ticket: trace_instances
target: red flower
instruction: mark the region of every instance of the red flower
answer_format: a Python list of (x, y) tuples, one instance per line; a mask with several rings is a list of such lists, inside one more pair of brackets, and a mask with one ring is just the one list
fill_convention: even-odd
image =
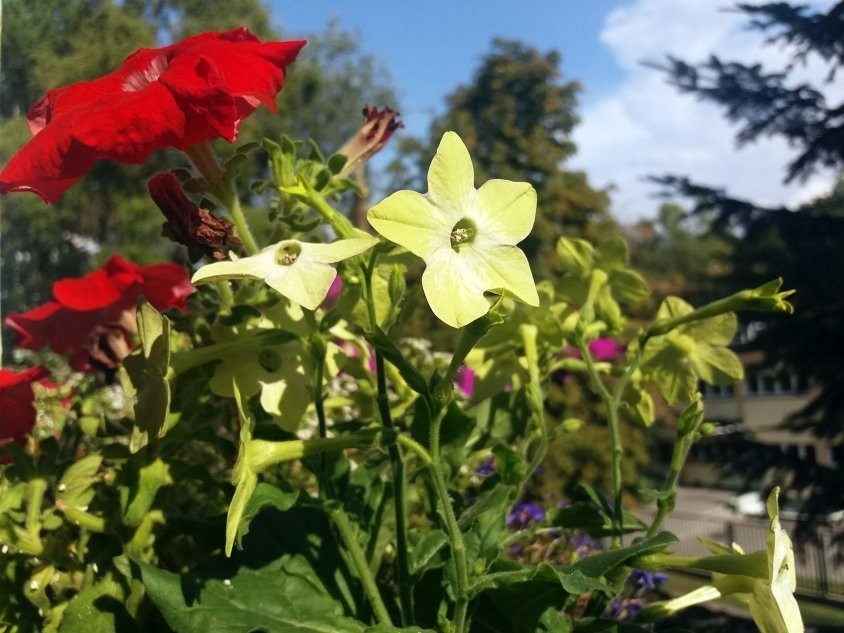
[(104, 267), (83, 277), (60, 280), (53, 285), (54, 301), (48, 302), (25, 313), (9, 313), (4, 322), (20, 334), (18, 346), (36, 351), (47, 345), (57, 353), (70, 353), (70, 366), (78, 370), (86, 371), (96, 368), (108, 370), (114, 369), (133, 347), (132, 336), (136, 331), (135, 314), (137, 298), (142, 295), (158, 310), (163, 311), (172, 308), (186, 311), (186, 298), (194, 290), (184, 267), (175, 264), (137, 265), (114, 255)]
[(52, 90), (29, 111), (28, 120), (33, 137), (9, 162), (0, 174), (0, 193), (15, 191), (32, 191), (49, 203), (54, 202), (99, 160), (110, 159), (126, 163), (142, 164), (154, 150), (170, 147), (184, 150), (198, 143), (220, 137), (230, 142), (235, 140), (241, 120), (249, 115), (262, 103), (275, 111), (275, 97), (283, 85), (286, 66), (294, 61), (305, 41), (262, 43), (244, 27), (229, 32), (201, 34), (160, 49), (142, 49), (129, 56), (118, 70), (98, 79)]
[[(10, 443), (24, 444), (26, 436), (34, 426), (36, 419), (36, 411), (34, 405), (34, 395), (31, 383), (43, 379), (48, 375), (48, 371), (42, 366), (38, 366), (19, 373), (9, 370), (0, 370), (0, 410), (3, 414), (0, 418), (0, 447)], [(0, 455), (0, 463), (9, 461), (9, 457)]]

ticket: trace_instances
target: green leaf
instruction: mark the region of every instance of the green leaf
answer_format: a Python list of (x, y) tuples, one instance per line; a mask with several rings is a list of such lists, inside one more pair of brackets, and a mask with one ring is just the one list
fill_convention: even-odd
[(340, 154), (333, 154), (329, 159), (327, 164), (328, 168), (333, 175), (339, 174), (348, 161), (348, 157), (344, 155)]
[(248, 532), (251, 521), (265, 508), (274, 508), (281, 511), (288, 510), (294, 506), (299, 496), (299, 492), (294, 490), (284, 481), (278, 486), (263, 482), (259, 482), (247, 502), (237, 529), (237, 543), (242, 548), (242, 540)]
[(447, 538), (443, 530), (435, 529), (423, 535), (421, 539), (411, 549), (408, 556), (410, 572), (413, 577), (429, 569), (434, 569), (439, 568), (445, 565), (447, 561), (446, 553)]
[(607, 272), (622, 269), (629, 263), (627, 242), (621, 237), (616, 234), (600, 241), (595, 250), (595, 265)]
[(564, 270), (575, 273), (579, 275), (584, 275), (591, 269), (593, 257), (593, 247), (588, 241), (577, 238), (560, 237), (556, 245), (556, 252), (559, 260)]
[(633, 270), (625, 269), (610, 271), (609, 280), (609, 284), (612, 290), (613, 295), (620, 301), (627, 303), (631, 303), (643, 300), (650, 296), (650, 290), (648, 285), (642, 276)]
[(123, 512), (124, 523), (131, 526), (139, 525), (153, 504), (156, 495), (161, 487), (173, 483), (169, 470), (169, 465), (157, 457), (154, 461), (140, 465), (134, 462), (124, 471), (129, 479), (129, 485), (121, 487), (121, 502), (124, 507)]
[(103, 458), (97, 454), (91, 454), (77, 461), (66, 470), (59, 482), (57, 490), (57, 498), (71, 506), (82, 507), (89, 505), (95, 494), (93, 486)]
[(166, 375), (170, 357), (169, 341), (170, 331), (170, 320), (158, 312), (145, 298), (140, 297), (136, 316), (139, 336), (141, 340), (143, 354), (149, 365), (163, 375)]
[(677, 542), (677, 537), (668, 532), (662, 532), (652, 537), (643, 539), (627, 547), (594, 554), (582, 559), (573, 565), (565, 568), (565, 570), (577, 570), (592, 578), (600, 578), (637, 557), (662, 551), (670, 545)]
[(367, 626), (350, 616), (354, 604), (341, 572), (341, 558), (323, 513), (314, 509), (297, 508), (286, 512), (266, 511), (255, 519), (244, 541), (244, 550), (227, 559), (217, 555), (192, 572), (178, 575), (138, 561), (133, 564), (135, 575), (141, 579), (151, 600), (161, 612), (168, 625), (178, 633), (245, 633), (253, 631), (276, 631), (288, 633), (363, 633)]
[(368, 339), (375, 349), (385, 357), (390, 362), (395, 366), (410, 388), (421, 395), (430, 398), (430, 393), (427, 381), (417, 369), (405, 359), (403, 355), (393, 340), (380, 328), (376, 327), (374, 331), (369, 335)]
[(62, 615), (58, 633), (125, 633), (140, 632), (141, 628), (133, 617), (128, 612), (124, 603), (124, 593), (121, 586), (111, 578), (106, 578), (99, 583), (84, 589), (73, 597), (68, 603)]

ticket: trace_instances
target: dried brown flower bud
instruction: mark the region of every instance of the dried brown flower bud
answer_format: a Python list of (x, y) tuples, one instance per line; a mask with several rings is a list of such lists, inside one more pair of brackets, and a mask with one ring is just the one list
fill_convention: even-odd
[(198, 253), (210, 256), (217, 260), (227, 259), (226, 253), (229, 248), (241, 246), (241, 242), (233, 233), (233, 225), (229, 222), (216, 217), (208, 210), (199, 207), (186, 196), (175, 176), (169, 172), (161, 172), (152, 177), (147, 183), (150, 195), (167, 219), (162, 228), (162, 234), (174, 241), (187, 246), (192, 257)]

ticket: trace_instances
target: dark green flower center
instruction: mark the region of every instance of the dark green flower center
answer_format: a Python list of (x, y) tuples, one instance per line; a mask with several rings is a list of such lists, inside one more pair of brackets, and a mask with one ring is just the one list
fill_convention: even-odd
[(279, 265), (288, 266), (292, 265), (298, 258), (301, 253), (301, 246), (298, 242), (292, 241), (287, 241), (280, 244), (276, 250), (275, 255), (275, 260)]
[(451, 232), (450, 238), (452, 247), (455, 251), (459, 251), (460, 246), (466, 244), (470, 244), (474, 239), (476, 231), (475, 223), (467, 218), (463, 218), (455, 225)]
[(272, 373), (277, 371), (282, 366), (282, 358), (280, 354), (274, 350), (269, 348), (264, 348), (259, 351), (258, 356), (258, 364), (266, 371)]

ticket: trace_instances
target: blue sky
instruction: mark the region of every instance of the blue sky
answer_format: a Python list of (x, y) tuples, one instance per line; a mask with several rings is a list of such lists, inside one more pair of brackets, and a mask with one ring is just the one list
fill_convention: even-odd
[[(733, 0), (344, 0), (269, 0), (275, 23), (287, 37), (323, 31), (331, 18), (338, 18), (340, 27), (359, 33), (361, 49), (383, 61), (400, 93), (402, 114), (409, 134), (425, 135), (430, 118), (444, 109), (444, 99), (456, 86), (469, 82), (494, 37), (518, 38), (544, 51), (552, 49), (561, 52), (563, 79), (582, 83), (579, 113), (582, 122), (573, 135), (579, 151), (566, 167), (585, 170), (594, 186), (612, 190), (613, 211), (623, 222), (654, 215), (659, 205), (654, 187), (643, 179), (650, 174), (692, 175), (701, 183), (725, 187), (733, 194), (766, 204), (794, 204), (826, 192), (835, 178), (830, 171), (786, 187), (782, 182), (785, 166), (794, 153), (784, 142), (774, 139), (743, 148), (735, 147), (735, 129), (725, 120), (717, 107), (677, 93), (659, 74), (640, 65), (643, 59), (659, 59), (667, 52), (691, 61), (700, 61), (716, 50), (725, 59), (756, 60), (773, 69), (782, 69), (788, 58), (781, 49), (763, 46), (762, 37), (746, 30), (739, 14), (723, 11)], [(798, 78), (819, 84), (827, 70), (811, 58)], [(833, 99), (844, 99), (844, 82), (827, 86)], [(825, 10), (835, 0), (800, 0)]]
[(608, 10), (623, 4), (625, 0), (436, 0), (393, 2), (378, 0), (272, 0), (271, 5), (275, 22), (285, 35), (297, 35), (323, 30), (330, 19), (336, 17), (342, 27), (359, 33), (361, 49), (383, 60), (400, 92), (403, 113), (408, 130), (415, 134), (425, 133), (431, 115), (444, 109), (444, 97), (460, 83), (468, 83), (494, 36), (523, 40), (544, 51), (553, 49), (563, 53), (563, 72), (568, 79), (589, 78), (581, 101), (593, 100), (602, 90), (607, 90), (621, 79), (623, 73), (597, 37)]

